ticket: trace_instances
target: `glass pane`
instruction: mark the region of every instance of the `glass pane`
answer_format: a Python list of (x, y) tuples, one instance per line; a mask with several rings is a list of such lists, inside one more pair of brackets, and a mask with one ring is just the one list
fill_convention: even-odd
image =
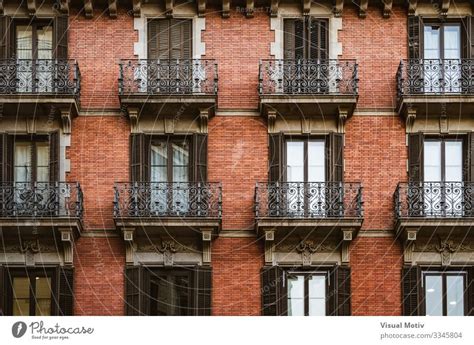
[(168, 178), (167, 173), (167, 142), (159, 142), (151, 146), (151, 182), (167, 182)]
[(31, 143), (15, 143), (14, 163), (15, 165), (15, 182), (29, 182), (31, 179)]
[(304, 276), (300, 275), (301, 276), (290, 275), (287, 280), (288, 286), (288, 316), (304, 316)]
[(308, 144), (308, 182), (325, 182), (325, 141), (309, 141)]
[(427, 275), (425, 278), (425, 300), (426, 316), (443, 316), (442, 280), (442, 276)]
[(435, 181), (441, 181), (441, 141), (425, 141), (424, 146), (424, 181), (428, 182)]
[(308, 281), (309, 287), (309, 316), (322, 316), (326, 315), (326, 277), (321, 275), (316, 276), (311, 276)]
[(462, 182), (462, 141), (445, 141), (445, 165), (446, 169), (445, 174), (446, 178), (444, 179), (448, 182)]
[(52, 59), (52, 44), (53, 40), (52, 27), (50, 26), (45, 26), (37, 29), (38, 43), (38, 59)]
[(171, 299), (172, 302), (171, 307), (171, 311), (170, 315), (188, 315), (189, 299), (189, 280), (187, 276), (173, 276), (172, 283), (170, 287)]
[(188, 182), (189, 178), (189, 167), (188, 169), (189, 161), (189, 147), (186, 141), (179, 143), (173, 143), (173, 182)]
[(287, 153), (287, 182), (304, 182), (304, 142), (294, 141), (289, 141), (286, 143)]
[(30, 295), (30, 281), (28, 277), (13, 277), (13, 287), (12, 285), (13, 292), (13, 316), (26, 316), (30, 315), (29, 309), (30, 307), (29, 297)]
[(18, 59), (32, 59), (32, 26), (16, 26), (16, 43), (17, 55)]
[(36, 289), (35, 293), (36, 303), (36, 316), (51, 316), (51, 279), (46, 277), (36, 277)]
[(39, 182), (45, 182), (49, 181), (49, 144), (47, 143), (37, 143), (37, 179), (35, 179)]
[(461, 59), (461, 30), (460, 26), (449, 25), (444, 27), (444, 59)]
[(425, 59), (440, 59), (440, 26), (432, 26), (426, 25), (428, 26), (424, 26), (424, 56)]
[(179, 315), (188, 315), (190, 298), (189, 295), (189, 278), (187, 275), (179, 276), (172, 276), (174, 275), (166, 276), (164, 275), (153, 278), (151, 282), (151, 288), (150, 292), (151, 302), (151, 307), (150, 311), (151, 315), (164, 315), (168, 316)]
[(447, 316), (464, 316), (464, 276), (460, 275), (461, 276), (447, 276), (447, 283), (446, 281), (447, 289)]
[(188, 168), (187, 166), (183, 166), (181, 167), (174, 167), (173, 170), (173, 182), (188, 182), (189, 178), (189, 173)]

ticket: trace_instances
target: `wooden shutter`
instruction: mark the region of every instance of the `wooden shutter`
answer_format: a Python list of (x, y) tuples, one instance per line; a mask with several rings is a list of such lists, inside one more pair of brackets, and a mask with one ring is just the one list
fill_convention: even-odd
[(2, 133), (4, 134), (0, 134), (0, 182), (13, 182), (13, 172), (14, 150), (14, 136), (8, 134)]
[(262, 285), (261, 289), (262, 293), (262, 315), (267, 316), (274, 316), (287, 315), (287, 299), (285, 275), (284, 271), (280, 266), (262, 267), (261, 276), (261, 281)]
[(409, 134), (408, 143), (408, 158), (409, 180), (413, 182), (419, 182), (423, 181), (423, 153), (424, 137), (423, 133), (415, 133)]
[(408, 55), (409, 59), (417, 59), (422, 58), (421, 53), (420, 33), (422, 24), (421, 18), (418, 16), (408, 16)]
[(138, 134), (131, 134), (130, 145), (130, 170), (131, 178), (132, 182), (145, 182), (149, 181), (150, 171), (150, 155), (151, 136), (140, 133)]
[(351, 316), (351, 271), (350, 267), (344, 266), (337, 266), (337, 287), (335, 287), (337, 290), (336, 297), (337, 295), (337, 310), (336, 315), (341, 316)]
[(59, 289), (58, 298), (58, 316), (73, 316), (74, 298), (74, 269), (70, 267), (58, 267), (58, 276)]
[(59, 15), (54, 18), (54, 55), (56, 59), (67, 59), (68, 57), (68, 15)]
[(403, 309), (403, 316), (420, 316), (419, 299), (419, 294), (421, 274), (418, 266), (408, 266), (403, 268), (402, 273), (402, 279), (403, 303), (402, 301)]
[(294, 60), (295, 58), (295, 19), (285, 19), (284, 22), (284, 59), (287, 60)]
[(466, 304), (467, 302), (467, 311), (466, 315), (469, 316), (474, 316), (474, 266), (471, 266), (467, 268), (467, 276), (466, 289), (467, 299)]
[(188, 19), (159, 19), (157, 20), (150, 20), (148, 23), (148, 59), (192, 59), (192, 20)]
[(142, 268), (139, 266), (134, 266), (132, 267), (126, 267), (125, 270), (125, 315), (130, 316), (135, 316), (142, 315), (141, 301), (142, 291), (141, 279), (142, 277)]
[(211, 305), (212, 283), (212, 268), (208, 267), (196, 266), (194, 270), (194, 307), (195, 315), (200, 316), (211, 316)]
[(308, 39), (309, 47), (309, 51), (308, 58), (313, 59), (317, 59), (324, 60), (328, 58), (328, 21), (325, 19), (309, 18), (309, 41)]
[(10, 16), (2, 15), (0, 17), (0, 58), (5, 59), (12, 58), (14, 51), (13, 46), (14, 42), (13, 37), (13, 30), (12, 19)]
[(285, 155), (286, 151), (284, 137), (283, 133), (279, 133), (275, 134), (270, 134), (269, 137), (269, 182), (274, 182), (283, 181), (285, 174), (285, 167), (284, 169), (285, 161)]
[(58, 130), (49, 134), (49, 172), (50, 182), (58, 182), (60, 173), (60, 136)]
[(5, 283), (4, 274), (4, 268), (1, 264), (0, 266), (0, 316), (4, 316), (5, 314), (5, 309), (4, 304), (5, 306), (5, 300), (6, 288), (4, 284)]
[(343, 154), (344, 148), (344, 134), (340, 133), (336, 133), (332, 132), (327, 137), (327, 175), (326, 180), (329, 182), (343, 182), (344, 178), (344, 173), (343, 168), (344, 158)]
[(191, 20), (185, 19), (172, 19), (170, 22), (170, 59), (188, 59), (192, 58), (192, 29)]
[(192, 150), (193, 168), (193, 182), (207, 182), (207, 167), (208, 149), (208, 145), (207, 134), (195, 133), (193, 136)]
[(156, 59), (159, 57), (158, 48), (158, 28), (160, 21), (156, 20), (149, 20), (148, 23), (147, 30), (148, 30), (147, 34), (148, 38), (147, 43), (148, 53), (147, 51), (148, 57), (148, 59)]

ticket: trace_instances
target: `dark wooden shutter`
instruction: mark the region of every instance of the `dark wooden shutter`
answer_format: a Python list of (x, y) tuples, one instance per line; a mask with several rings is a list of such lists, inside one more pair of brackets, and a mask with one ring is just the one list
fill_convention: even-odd
[(156, 59), (159, 57), (158, 50), (158, 30), (159, 22), (161, 21), (155, 20), (150, 20), (148, 21), (147, 30), (147, 37), (148, 59)]
[(60, 136), (58, 131), (49, 133), (49, 172), (50, 182), (59, 182), (60, 168)]
[(11, 58), (14, 52), (13, 45), (13, 30), (12, 19), (10, 16), (2, 15), (0, 17), (0, 58), (5, 59)]
[(207, 182), (207, 170), (208, 148), (208, 138), (207, 134), (195, 133), (193, 136), (192, 150), (193, 168), (193, 177), (192, 175), (193, 182)]
[(151, 136), (140, 133), (138, 134), (132, 134), (130, 141), (130, 168), (131, 180), (134, 182), (145, 182), (149, 181), (150, 171), (150, 155)]
[(0, 316), (4, 316), (5, 314), (5, 310), (4, 306), (5, 304), (5, 300), (6, 288), (4, 284), (5, 282), (4, 276), (5, 272), (4, 273), (4, 268), (1, 264), (0, 266)]
[(274, 182), (283, 181), (286, 174), (284, 166), (285, 164), (285, 155), (286, 151), (283, 133), (279, 133), (275, 134), (270, 134), (269, 137), (269, 182)]
[(419, 266), (408, 266), (403, 268), (402, 273), (402, 283), (403, 303), (402, 301), (403, 309), (403, 316), (420, 316), (419, 299), (419, 289), (421, 288), (420, 283), (421, 276)]
[(467, 276), (466, 289), (467, 299), (466, 304), (467, 302), (467, 311), (466, 315), (469, 316), (474, 316), (474, 266), (471, 266), (467, 268)]
[(170, 21), (170, 59), (188, 59), (192, 58), (192, 29), (191, 20), (185, 19), (174, 19)]
[(56, 59), (67, 59), (68, 57), (68, 15), (59, 15), (54, 18), (54, 55)]
[(343, 182), (344, 178), (344, 173), (343, 168), (344, 158), (343, 154), (344, 150), (344, 134), (340, 133), (335, 133), (333, 132), (328, 135), (327, 140), (327, 175), (326, 180), (329, 182)]
[(13, 171), (14, 149), (14, 136), (8, 134), (2, 133), (4, 134), (0, 134), (0, 182), (13, 182)]
[(310, 18), (309, 29), (309, 53), (308, 57), (311, 59), (317, 59), (324, 60), (328, 58), (328, 21), (325, 19)]
[(344, 266), (338, 266), (337, 269), (337, 287), (335, 287), (337, 290), (337, 311), (336, 315), (341, 316), (351, 316), (351, 271), (350, 267)]
[(408, 55), (409, 59), (417, 59), (422, 58), (421, 53), (420, 30), (421, 32), (421, 20), (419, 16), (408, 16)]
[(262, 293), (262, 315), (269, 316), (274, 316), (287, 315), (287, 299), (285, 275), (284, 270), (278, 266), (273, 266), (271, 267), (263, 267), (261, 273), (261, 281), (262, 285), (261, 289)]
[(284, 22), (284, 59), (287, 60), (294, 60), (295, 58), (295, 19), (285, 19)]
[(208, 267), (196, 266), (194, 270), (194, 305), (195, 315), (200, 316), (211, 316), (212, 290), (212, 268)]
[(306, 47), (307, 38), (306, 27), (304, 19), (294, 19), (295, 31), (294, 29), (295, 35), (295, 59), (298, 60), (306, 58), (306, 51), (305, 47)]
[(58, 311), (58, 315), (63, 316), (72, 316), (74, 311), (73, 309), (74, 305), (74, 269), (70, 267), (58, 267), (58, 277), (59, 287), (58, 302), (59, 306)]
[(424, 137), (423, 133), (415, 133), (409, 134), (408, 143), (408, 158), (409, 180), (415, 182), (419, 182), (423, 181), (423, 153)]
[(142, 291), (141, 279), (142, 277), (142, 268), (139, 266), (135, 266), (133, 267), (126, 267), (125, 270), (125, 315), (130, 316), (135, 316), (142, 315), (141, 301)]

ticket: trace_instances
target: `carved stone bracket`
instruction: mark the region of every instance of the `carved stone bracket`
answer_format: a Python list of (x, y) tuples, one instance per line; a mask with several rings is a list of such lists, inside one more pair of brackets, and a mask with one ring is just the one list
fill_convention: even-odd
[(59, 10), (60, 12), (65, 14), (69, 14), (69, 10), (70, 0), (60, 0), (60, 6)]
[(35, 115), (31, 115), (26, 117), (26, 123), (27, 133), (30, 134), (35, 134), (37, 130), (36, 129), (36, 123), (37, 123)]
[(175, 125), (176, 121), (173, 115), (166, 115), (164, 119), (164, 130), (165, 134), (173, 134), (175, 131)]
[(451, 1), (452, 0), (441, 0), (441, 16), (446, 17), (448, 13)]
[(348, 110), (344, 108), (339, 108), (339, 112), (337, 120), (337, 132), (340, 133), (345, 133), (345, 124), (348, 117)]
[(84, 0), (84, 9), (85, 17), (89, 19), (93, 18), (93, 5), (92, 0)]
[(110, 16), (112, 18), (117, 18), (117, 0), (108, 0), (109, 17)]
[(272, 17), (276, 17), (278, 16), (278, 12), (279, 0), (271, 0), (270, 9), (270, 16)]
[(229, 18), (230, 16), (230, 0), (222, 0), (222, 17), (225, 18)]
[(338, 18), (342, 16), (344, 1), (345, 0), (335, 0), (333, 8), (333, 11), (334, 17)]
[(29, 15), (32, 16), (36, 15), (37, 6), (36, 5), (36, 0), (27, 0), (27, 7)]
[(277, 114), (276, 116), (276, 111), (268, 111), (267, 117), (268, 119), (268, 133), (275, 133), (275, 126), (276, 120)]
[(389, 18), (391, 14), (392, 10), (393, 0), (382, 0), (383, 6), (383, 17), (385, 18)]
[(310, 14), (311, 4), (311, 0), (302, 0), (303, 10), (303, 15), (305, 15), (305, 16)]
[(449, 125), (448, 118), (445, 112), (441, 114), (439, 120), (439, 125), (440, 133), (446, 134), (449, 133)]
[(63, 133), (66, 134), (70, 134), (71, 132), (72, 122), (71, 117), (71, 113), (70, 109), (60, 109), (61, 120)]
[(275, 243), (274, 245), (275, 235), (275, 231), (272, 229), (266, 229), (264, 230), (265, 242), (265, 264), (268, 265), (273, 265), (274, 257)]
[(310, 134), (311, 132), (311, 119), (303, 115), (301, 118), (301, 130), (303, 134)]
[(174, 4), (174, 0), (165, 0), (165, 11), (166, 17), (171, 18), (173, 17)]
[(133, 13), (135, 18), (137, 18), (141, 17), (141, 0), (133, 0)]
[(246, 7), (245, 14), (247, 18), (252, 18), (254, 15), (254, 0), (247, 0), (246, 3)]
[(353, 239), (354, 233), (355, 233), (355, 229), (349, 228), (351, 229), (344, 229), (342, 230), (343, 234), (343, 237), (341, 247), (341, 263), (344, 264), (348, 264), (350, 261), (350, 244)]
[(161, 245), (157, 248), (159, 252), (163, 254), (163, 258), (164, 266), (172, 266), (174, 262), (174, 255), (177, 251), (176, 247), (175, 242), (171, 241), (162, 241)]
[(201, 109), (199, 113), (199, 119), (200, 133), (208, 133), (208, 127), (209, 113), (209, 109)]
[(407, 264), (413, 264), (413, 252), (415, 243), (417, 236), (418, 229), (407, 229), (406, 233), (406, 237), (403, 243), (404, 257), (404, 262)]
[(197, 7), (198, 15), (199, 17), (203, 17), (205, 16), (206, 6), (206, 0), (197, 0)]
[(211, 247), (212, 233), (212, 229), (203, 229), (202, 231), (201, 229), (202, 235), (202, 241), (203, 241), (202, 245), (203, 251), (202, 255), (203, 264), (210, 264), (211, 262)]
[(131, 131), (131, 133), (136, 134), (134, 133), (139, 133), (139, 125), (138, 127), (139, 117), (140, 113), (138, 108), (128, 108), (127, 110), (130, 121)]
[(413, 128), (414, 123), (416, 118), (417, 112), (415, 108), (408, 108), (406, 112), (406, 131), (407, 133), (411, 133)]
[(2, 0), (0, 0), (0, 14), (3, 15), (4, 13), (4, 1)]
[(360, 0), (359, 7), (359, 17), (362, 18), (366, 18), (368, 6), (368, 0)]
[(73, 259), (74, 239), (73, 234), (71, 229), (69, 228), (60, 228), (58, 229), (61, 235), (61, 240), (63, 244), (64, 260), (64, 264), (67, 265), (73, 265)]
[(414, 15), (416, 12), (418, 1), (419, 0), (407, 0), (408, 4), (408, 14), (410, 15)]
[(123, 228), (122, 230), (123, 236), (123, 238), (126, 244), (126, 263), (129, 264), (133, 264), (134, 262), (134, 254), (136, 246), (134, 242), (134, 235), (135, 229), (133, 228)]

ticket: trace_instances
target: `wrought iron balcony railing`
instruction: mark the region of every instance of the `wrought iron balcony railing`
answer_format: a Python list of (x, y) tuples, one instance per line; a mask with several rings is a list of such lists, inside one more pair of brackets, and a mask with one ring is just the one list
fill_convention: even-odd
[(474, 95), (474, 59), (411, 59), (407, 60), (401, 60), (397, 73), (397, 87), (398, 97), (413, 95), (433, 94), (437, 95), (448, 94), (469, 94)]
[(222, 214), (222, 189), (220, 183), (182, 182), (176, 182), (172, 183), (164, 182), (124, 182), (115, 184), (114, 213), (115, 218), (127, 217), (148, 218), (156, 217), (209, 218), (216, 218), (220, 219)]
[(204, 59), (168, 59), (146, 60), (124, 60), (120, 61), (119, 94), (168, 95), (217, 95), (217, 65), (214, 60)]
[(256, 184), (255, 201), (256, 218), (274, 217), (287, 218), (363, 218), (363, 212), (362, 188), (360, 183), (326, 182), (260, 182)]
[(78, 65), (75, 60), (59, 59), (0, 59), (0, 94), (28, 94), (51, 95), (70, 95), (79, 98), (81, 77)]
[(396, 218), (413, 217), (428, 217), (441, 218), (474, 217), (474, 183), (470, 182), (409, 182), (407, 183), (399, 183), (394, 195), (395, 211)]
[(358, 95), (358, 65), (355, 60), (311, 60), (307, 59), (295, 60), (286, 60), (273, 59), (260, 61), (259, 82), (259, 93), (262, 95), (272, 95), (276, 94), (287, 95)]
[(0, 185), (0, 217), (6, 218), (10, 217), (41, 218), (53, 218), (57, 217), (76, 218), (82, 218), (83, 210), (83, 194), (79, 183), (55, 182), (2, 182)]

